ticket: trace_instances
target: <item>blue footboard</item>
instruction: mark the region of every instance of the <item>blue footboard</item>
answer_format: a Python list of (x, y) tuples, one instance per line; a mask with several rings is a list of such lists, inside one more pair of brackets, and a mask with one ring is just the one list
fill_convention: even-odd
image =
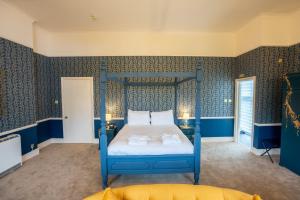
[(150, 174), (173, 173), (183, 173), (194, 172), (194, 156), (195, 155), (191, 154), (183, 155), (157, 155), (153, 156), (149, 155), (137, 156), (108, 156), (107, 161), (107, 166), (108, 174)]

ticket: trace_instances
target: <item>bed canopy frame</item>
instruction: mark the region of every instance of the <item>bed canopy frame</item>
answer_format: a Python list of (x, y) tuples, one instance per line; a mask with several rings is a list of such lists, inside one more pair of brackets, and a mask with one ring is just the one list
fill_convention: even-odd
[[(200, 156), (201, 146), (200, 123), (201, 110), (200, 103), (200, 85), (201, 67), (199, 62), (197, 62), (196, 72), (127, 72), (121, 73), (107, 72), (108, 63), (106, 59), (102, 59), (100, 65), (100, 109), (101, 127), (99, 140), (100, 144), (100, 152), (102, 183), (102, 188), (105, 189), (108, 185), (108, 175), (135, 174), (153, 174), (176, 173), (194, 173), (194, 184), (198, 184), (200, 172)], [(118, 156), (114, 155), (108, 155), (107, 145), (106, 124), (106, 83), (110, 80), (124, 84), (124, 97), (125, 101), (124, 106), (125, 113), (124, 120), (127, 124), (127, 112), (128, 108), (127, 97), (127, 91), (129, 86), (175, 86), (175, 111), (174, 109), (176, 124), (177, 122), (177, 93), (178, 85), (192, 79), (196, 79), (195, 112), (195, 125), (194, 148), (193, 154), (180, 154), (158, 155), (122, 155)], [(129, 82), (128, 78), (174, 78), (175, 82)]]

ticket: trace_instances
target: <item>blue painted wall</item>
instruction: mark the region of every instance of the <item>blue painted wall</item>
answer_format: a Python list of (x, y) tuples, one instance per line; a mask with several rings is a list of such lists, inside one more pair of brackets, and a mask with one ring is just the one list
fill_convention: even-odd
[(35, 126), (28, 128), (5, 135), (4, 135), (0, 137), (4, 137), (13, 134), (19, 134), (21, 138), (21, 147), (22, 155), (23, 155), (31, 151), (32, 150), (36, 149), (38, 144), (37, 127)]
[[(284, 107), (282, 117), (283, 118), (282, 125), (281, 148), (280, 165), (284, 166), (296, 173), (300, 176), (300, 158), (299, 154), (300, 150), (300, 130), (296, 128), (292, 122), (291, 117), (286, 115)], [(288, 76), (290, 81), (293, 92), (291, 99), (290, 104), (293, 110), (297, 115), (297, 120), (300, 120), (300, 73), (296, 74), (291, 74)], [(287, 91), (286, 85), (284, 83), (283, 90), (284, 98), (285, 98)]]
[[(26, 154), (32, 150), (31, 145), (33, 145), (33, 149), (36, 149), (38, 145), (39, 144), (51, 138), (63, 138), (63, 127), (62, 120), (48, 120), (39, 123), (35, 126), (18, 131), (11, 133), (12, 134), (19, 134), (21, 137), (21, 143), (22, 155)], [(7, 135), (5, 135), (1, 137), (5, 137)]]
[[(201, 136), (204, 137), (233, 137), (234, 131), (234, 119), (232, 118), (227, 119), (223, 118), (225, 119), (201, 119)], [(95, 138), (98, 138), (98, 130), (99, 130), (101, 126), (100, 125), (101, 120), (97, 118), (94, 122)], [(117, 126), (119, 131), (124, 125), (124, 120), (120, 119), (121, 120), (113, 120), (112, 123), (113, 123)], [(189, 119), (188, 121), (188, 125), (190, 126), (194, 126), (195, 124), (195, 119)], [(185, 121), (181, 119), (178, 120), (178, 125), (182, 125), (186, 122)]]
[(37, 139), (38, 143), (41, 143), (51, 138), (51, 134), (50, 130), (51, 130), (50, 122), (48, 119), (47, 121), (41, 122), (37, 124)]
[(25, 129), (14, 133), (19, 134), (20, 134), (21, 138), (21, 141), (22, 155), (27, 153), (31, 151), (31, 145), (33, 145), (33, 149), (36, 149), (37, 147), (38, 142), (37, 137), (37, 129), (36, 127), (32, 127), (27, 129)]
[[(202, 119), (200, 120), (201, 126), (201, 136), (204, 137), (233, 137), (234, 135), (234, 119), (232, 118), (224, 118), (220, 119)], [(195, 120), (193, 119), (189, 119), (188, 121), (188, 125), (193, 126), (195, 125)], [(185, 121), (181, 119), (179, 119), (178, 122), (179, 125), (181, 125), (185, 123)]]
[[(63, 124), (62, 120), (56, 119), (52, 119), (50, 120), (44, 121), (37, 124), (36, 126), (19, 131), (12, 133), (13, 134), (20, 134), (21, 138), (22, 154), (25, 154), (31, 151), (31, 146), (33, 143), (33, 149), (37, 149), (37, 145), (51, 138), (63, 138)], [(234, 119), (201, 119), (201, 131), (202, 137), (233, 137), (234, 125)], [(98, 130), (100, 129), (100, 125), (101, 119), (94, 119), (94, 130), (95, 138), (98, 138)], [(124, 125), (124, 120), (120, 119), (121, 120), (112, 120), (111, 123), (114, 123), (117, 127), (118, 132)], [(194, 126), (196, 120), (193, 119), (188, 120), (188, 125)], [(178, 124), (180, 125), (185, 123), (184, 120), (179, 119)]]
[(50, 132), (51, 138), (63, 138), (63, 121), (61, 120), (50, 120)]
[(51, 119), (51, 120), (44, 121), (37, 124), (37, 131), (38, 143), (44, 142), (45, 141), (51, 138), (63, 138), (63, 124), (62, 120), (55, 119)]
[(265, 139), (280, 139), (281, 135), (281, 126), (256, 126), (255, 124), (254, 128), (253, 145), (254, 147), (258, 149), (262, 149), (264, 148), (262, 142)]
[[(95, 119), (94, 122), (94, 132), (95, 138), (99, 138), (99, 130), (101, 127), (101, 120), (99, 119)], [(111, 123), (115, 124), (117, 127), (117, 131), (119, 131), (124, 125), (124, 120), (122, 119), (118, 120), (112, 120)]]

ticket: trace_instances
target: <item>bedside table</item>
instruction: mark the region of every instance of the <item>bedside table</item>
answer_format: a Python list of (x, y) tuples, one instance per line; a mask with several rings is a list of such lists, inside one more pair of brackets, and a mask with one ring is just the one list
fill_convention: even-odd
[(116, 135), (117, 131), (117, 127), (115, 126), (111, 127), (107, 128), (109, 127), (106, 128), (107, 140), (107, 144), (109, 144), (113, 139)]
[[(115, 126), (111, 127), (106, 127), (107, 143), (108, 144), (111, 142), (116, 135), (117, 133), (117, 127)], [(100, 128), (98, 132), (99, 137), (100, 139), (100, 134), (101, 130)]]
[(194, 141), (194, 130), (195, 130), (193, 126), (186, 126), (182, 125), (178, 127), (181, 129), (181, 130), (193, 144)]

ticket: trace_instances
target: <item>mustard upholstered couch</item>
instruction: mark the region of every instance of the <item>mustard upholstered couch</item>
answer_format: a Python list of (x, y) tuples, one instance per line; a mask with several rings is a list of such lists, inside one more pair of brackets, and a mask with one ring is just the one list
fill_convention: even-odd
[(129, 186), (117, 188), (107, 188), (106, 190), (97, 193), (84, 199), (85, 200), (262, 200), (258, 195), (250, 195), (239, 191), (209, 186), (199, 185), (173, 184), (155, 184), (153, 185), (141, 185)]

